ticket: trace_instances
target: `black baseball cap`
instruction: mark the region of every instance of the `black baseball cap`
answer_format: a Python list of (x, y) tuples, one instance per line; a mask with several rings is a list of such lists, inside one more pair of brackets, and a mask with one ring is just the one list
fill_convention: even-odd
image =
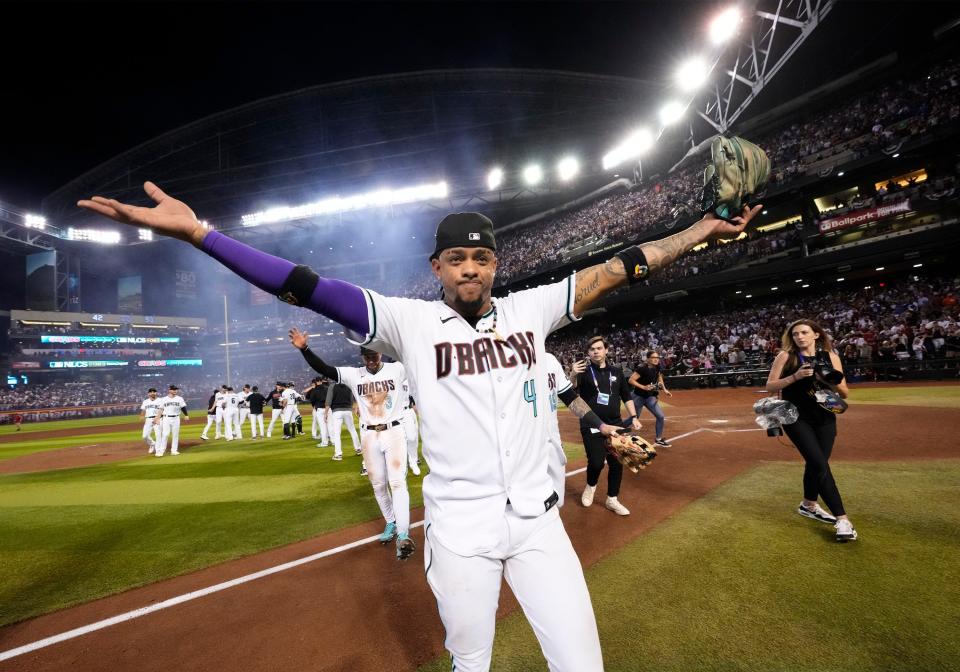
[(362, 346), (360, 348), (360, 356), (374, 356), (380, 353), (376, 351)]
[(170, 384), (168, 388), (170, 390), (178, 390), (180, 389), (177, 385), (173, 384)]
[(157, 389), (152, 387), (148, 389), (148, 393), (152, 393), (150, 392), (156, 393), (157, 391)]
[(452, 213), (443, 218), (438, 225), (436, 233), (436, 247), (430, 259), (437, 258), (443, 250), (453, 247), (483, 247), (496, 251), (496, 244), (492, 221), (483, 214), (475, 212)]

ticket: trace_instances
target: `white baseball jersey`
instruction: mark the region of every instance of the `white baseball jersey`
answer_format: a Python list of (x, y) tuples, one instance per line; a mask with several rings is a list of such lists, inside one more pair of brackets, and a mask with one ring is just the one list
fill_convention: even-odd
[(410, 386), (409, 380), (405, 378), (402, 383), (401, 388), (401, 395), (400, 402), (402, 409), (406, 410), (410, 408), (411, 403)]
[(162, 415), (166, 417), (179, 417), (181, 413), (181, 409), (185, 408), (186, 404), (183, 398), (179, 395), (174, 395), (173, 397), (167, 396), (157, 400), (162, 402)]
[(363, 425), (374, 425), (401, 420), (404, 407), (404, 394), (402, 386), (406, 378), (405, 368), (400, 362), (382, 363), (380, 369), (373, 374), (364, 367), (337, 367), (339, 382), (348, 386), (357, 400), (360, 420)]
[(217, 392), (215, 395), (215, 399), (214, 401), (215, 407), (225, 408), (225, 398), (228, 394), (225, 392)]
[(237, 410), (243, 395), (236, 393), (227, 392), (224, 396), (224, 401), (228, 410)]
[(150, 399), (148, 396), (141, 404), (141, 408), (145, 413), (145, 419), (152, 419), (161, 414), (163, 398)]
[(296, 401), (298, 396), (299, 396), (295, 389), (288, 388), (283, 391), (281, 395), (281, 399), (285, 401), (285, 406), (289, 407), (296, 405)]
[(507, 502), (519, 516), (537, 517), (550, 509), (555, 501), (554, 488), (547, 470), (547, 426), (541, 415), (548, 412), (547, 390), (541, 390), (538, 358), (543, 352), (546, 335), (573, 321), (575, 274), (561, 281), (494, 299), (493, 308), (473, 326), (443, 302), (385, 297), (365, 289), (370, 333), (363, 337), (352, 333), (354, 340), (403, 362), (421, 413), (421, 436), (431, 472), (423, 481), (423, 494), (431, 535), (453, 552), (468, 556), (488, 552), (500, 542)]
[(249, 405), (247, 401), (247, 397), (252, 393), (250, 392), (244, 392), (240, 391), (242, 392), (237, 393), (239, 400), (238, 404), (240, 408), (249, 408)]
[(548, 409), (550, 412), (545, 416), (548, 421), (548, 438), (554, 447), (563, 453), (562, 443), (557, 418), (557, 410), (559, 406), (559, 394), (566, 391), (572, 387), (561, 364), (552, 353), (545, 352), (542, 359), (544, 365), (545, 383), (548, 391), (549, 403)]

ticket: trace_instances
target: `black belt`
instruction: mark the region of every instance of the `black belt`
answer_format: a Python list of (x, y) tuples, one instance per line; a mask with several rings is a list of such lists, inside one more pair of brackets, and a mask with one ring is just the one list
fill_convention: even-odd
[(165, 415), (162, 417), (175, 418), (179, 417), (179, 413), (178, 415)]
[(392, 427), (398, 426), (402, 423), (398, 420), (395, 420), (388, 424), (383, 423), (375, 425), (362, 425), (362, 429), (369, 431), (384, 431)]

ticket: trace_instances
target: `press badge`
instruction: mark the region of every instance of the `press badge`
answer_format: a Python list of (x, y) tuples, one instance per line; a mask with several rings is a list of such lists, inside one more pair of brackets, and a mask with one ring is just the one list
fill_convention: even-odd
[(597, 405), (608, 405), (609, 403), (610, 395), (607, 393), (598, 393), (597, 398)]

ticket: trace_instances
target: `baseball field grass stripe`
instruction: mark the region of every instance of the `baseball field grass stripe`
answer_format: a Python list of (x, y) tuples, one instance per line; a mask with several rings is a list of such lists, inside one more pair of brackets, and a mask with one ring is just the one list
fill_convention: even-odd
[[(308, 556), (211, 586), (184, 594), (138, 609), (130, 611), (24, 645), (0, 653), (0, 661), (6, 660), (72, 639), (153, 613), (285, 571), (380, 540), (378, 534)], [(423, 520), (410, 525), (415, 528), (423, 525)]]

